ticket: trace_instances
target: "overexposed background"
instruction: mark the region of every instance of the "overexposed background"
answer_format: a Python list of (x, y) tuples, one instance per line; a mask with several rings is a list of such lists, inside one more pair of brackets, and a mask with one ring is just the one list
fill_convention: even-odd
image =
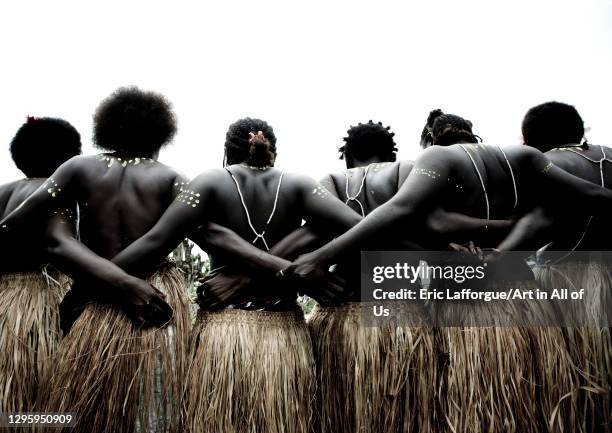
[(612, 144), (612, 3), (608, 0), (470, 0), (388, 1), (337, 0), (298, 2), (278, 0), (194, 2), (180, 1), (56, 1), (4, 1), (0, 6), (0, 144), (0, 183), (22, 176), (12, 165), (8, 149), (10, 140), (27, 115), (64, 117), (80, 130), (87, 154), (94, 151), (91, 145), (92, 114), (99, 101), (119, 86), (133, 84), (163, 93), (173, 102), (179, 121), (179, 131), (172, 145), (163, 151), (160, 159), (192, 176), (207, 168), (221, 166), (226, 127), (239, 117), (252, 116), (269, 120), (277, 133), (279, 154), (278, 165), (287, 170), (302, 171), (317, 177), (343, 167), (336, 154), (348, 125), (371, 119), (393, 126), (402, 158), (409, 159), (419, 154), (418, 137), (430, 109), (439, 108), (473, 120), (475, 132), (491, 143), (520, 143), (520, 122), (528, 107), (553, 99), (576, 105), (590, 131), (587, 136), (592, 143)]

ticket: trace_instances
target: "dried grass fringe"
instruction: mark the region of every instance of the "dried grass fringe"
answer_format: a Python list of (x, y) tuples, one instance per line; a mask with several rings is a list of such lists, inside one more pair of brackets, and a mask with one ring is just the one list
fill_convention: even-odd
[[(612, 432), (612, 408), (611, 404), (612, 382), (612, 341), (609, 327), (583, 326), (572, 326), (563, 329), (571, 357), (579, 372), (579, 386), (578, 407), (580, 423), (573, 431), (594, 432)], [(573, 290), (585, 288), (587, 316), (596, 323), (609, 323), (609, 317), (603, 316), (612, 312), (604, 310), (602, 306), (610, 305), (610, 296), (612, 296), (612, 268), (606, 264), (594, 262), (568, 262), (553, 265), (539, 266), (533, 269), (537, 279), (543, 288), (550, 293), (554, 289), (566, 289)]]
[(75, 428), (57, 429), (48, 429), (53, 432), (133, 433), (137, 431), (156, 432), (182, 432), (182, 400), (190, 325), (189, 309), (184, 278), (178, 269), (171, 265), (164, 265), (148, 282), (164, 292), (174, 312), (172, 323), (163, 328), (141, 330), (135, 327), (127, 316), (117, 307), (99, 304), (89, 305), (60, 344), (55, 365), (41, 396), (41, 407), (48, 412), (73, 412), (77, 414), (77, 424)]
[[(361, 322), (361, 304), (349, 304), (338, 308), (319, 308), (312, 316), (309, 326), (313, 340), (317, 372), (317, 395), (315, 431), (325, 433), (351, 432), (358, 433), (388, 433), (435, 432), (435, 384), (437, 380), (436, 355), (432, 328), (395, 325), (388, 322), (381, 326), (364, 327)], [(412, 315), (411, 323), (418, 317), (425, 324), (429, 322), (426, 311), (418, 305), (405, 304), (411, 310), (401, 312)]]
[[(577, 371), (569, 355), (561, 328), (538, 326), (525, 327), (513, 326), (475, 326), (437, 328), (437, 345), (442, 351), (442, 356), (447, 358), (447, 364), (440, 383), (440, 411), (446, 420), (445, 431), (456, 433), (505, 432), (574, 432), (579, 424), (578, 419), (577, 393), (578, 385)], [(525, 309), (515, 302), (493, 301), (472, 303), (468, 306), (464, 304), (437, 302), (434, 306), (438, 323), (460, 320), (464, 323), (483, 323), (483, 318), (488, 318), (492, 324), (507, 324), (509, 319), (521, 324), (521, 317), (527, 312), (543, 319), (545, 323), (552, 323), (556, 313), (552, 307), (539, 301), (530, 303), (529, 308)], [(536, 284), (531, 281), (512, 284), (521, 290), (536, 289)]]
[(41, 376), (45, 376), (61, 338), (61, 332), (59, 324), (59, 305), (67, 289), (67, 278), (62, 275), (47, 275), (42, 272), (0, 274), (0, 412), (19, 412), (34, 411), (36, 396)]
[(314, 364), (311, 341), (301, 311), (281, 312), (269, 312), (234, 310), (207, 312), (200, 310), (194, 334), (186, 397), (187, 401), (188, 431), (192, 433), (306, 433), (310, 430), (315, 389)]

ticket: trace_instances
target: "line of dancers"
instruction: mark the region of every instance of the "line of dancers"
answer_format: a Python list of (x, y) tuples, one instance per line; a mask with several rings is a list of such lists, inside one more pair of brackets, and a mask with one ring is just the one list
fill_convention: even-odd
[[(0, 233), (3, 255), (0, 265), (0, 412), (75, 412), (77, 432), (307, 433), (484, 432), (612, 432), (610, 316), (612, 271), (607, 254), (586, 261), (580, 252), (609, 250), (607, 217), (612, 211), (612, 194), (607, 180), (612, 173), (612, 149), (585, 142), (583, 121), (574, 107), (553, 101), (529, 109), (522, 123), (524, 145), (501, 146), (484, 143), (467, 119), (437, 110), (431, 111), (419, 141), (424, 150), (415, 161), (396, 161), (397, 145), (389, 126), (370, 121), (350, 128), (339, 153), (348, 169), (320, 180), (276, 168), (277, 140), (271, 125), (261, 119), (243, 118), (230, 125), (226, 134), (224, 166), (205, 171), (189, 181), (181, 172), (158, 161), (159, 152), (176, 133), (176, 119), (170, 103), (160, 94), (133, 87), (118, 89), (100, 104), (94, 115), (93, 141), (103, 153), (81, 156), (81, 136), (67, 121), (54, 118), (28, 118), (10, 144), (13, 160), (27, 178), (0, 186)], [(556, 288), (586, 287), (588, 312), (600, 326), (503, 326), (523, 313), (509, 304), (481, 303), (460, 311), (449, 303), (409, 304), (410, 326), (393, 322), (374, 328), (360, 322), (360, 250), (447, 250), (468, 243), (470, 251), (534, 251), (546, 246), (563, 254), (545, 253), (515, 286), (551, 291)], [(213, 271), (198, 289), (196, 322), (182, 273), (166, 257), (186, 238), (208, 252)], [(487, 315), (497, 326), (431, 327), (432, 318), (458, 318), (466, 322)], [(316, 299), (319, 305), (307, 323), (295, 301), (301, 293)], [(558, 321), (558, 306), (551, 302), (531, 306), (531, 314)]]

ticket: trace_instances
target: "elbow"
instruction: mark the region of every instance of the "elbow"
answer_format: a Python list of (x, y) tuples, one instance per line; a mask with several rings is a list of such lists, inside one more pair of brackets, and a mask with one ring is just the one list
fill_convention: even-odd
[(46, 253), (52, 258), (59, 258), (64, 257), (68, 248), (68, 240), (61, 236), (54, 234), (49, 234), (46, 238), (46, 245), (45, 243)]
[(425, 222), (427, 230), (430, 232), (437, 233), (442, 235), (446, 235), (450, 233), (449, 225), (444, 217), (444, 212), (440, 209), (436, 209), (427, 217)]

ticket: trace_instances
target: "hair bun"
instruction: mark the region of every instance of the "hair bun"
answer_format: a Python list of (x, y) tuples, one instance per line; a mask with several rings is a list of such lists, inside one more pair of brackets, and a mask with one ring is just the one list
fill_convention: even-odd
[(256, 167), (266, 167), (271, 166), (275, 155), (271, 148), (271, 144), (266, 137), (256, 136), (250, 140), (249, 156), (247, 160), (247, 164)]
[(435, 109), (429, 113), (429, 115), (427, 119), (427, 125), (430, 127), (432, 127), (435, 120), (436, 119), (441, 116), (445, 114), (444, 113), (441, 109)]

